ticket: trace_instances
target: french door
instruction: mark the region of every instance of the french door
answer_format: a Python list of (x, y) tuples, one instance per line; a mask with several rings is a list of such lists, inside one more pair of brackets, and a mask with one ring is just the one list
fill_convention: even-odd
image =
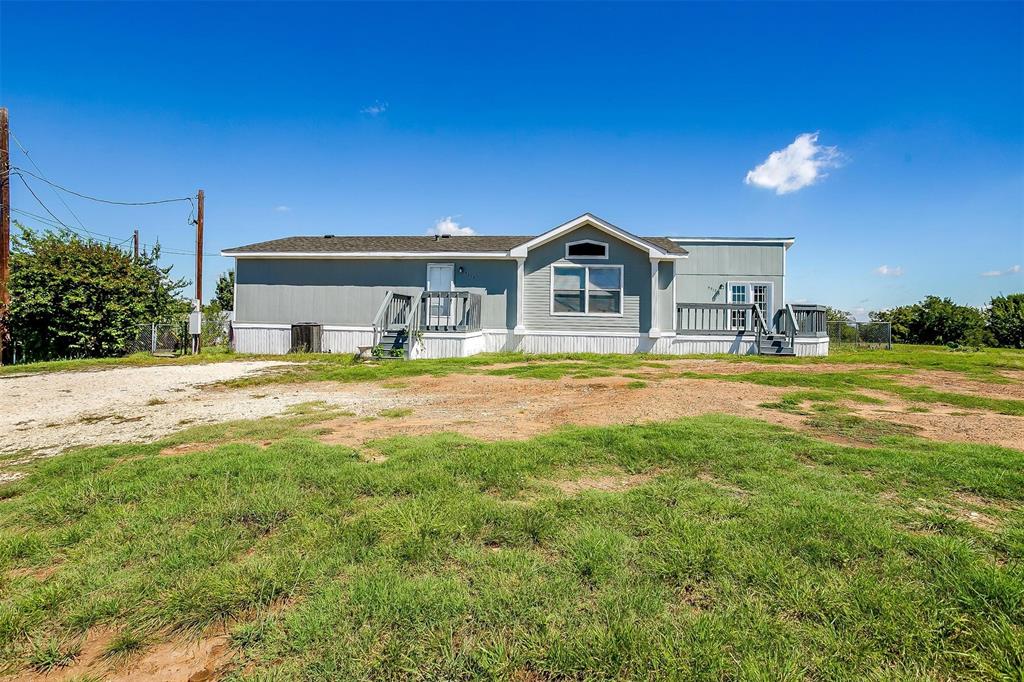
[[(731, 282), (728, 286), (729, 298), (728, 302), (735, 304), (756, 304), (760, 309), (766, 323), (770, 325), (770, 312), (772, 308), (772, 283), (736, 282)], [(730, 326), (734, 329), (753, 329), (753, 322), (750, 309), (730, 310)]]

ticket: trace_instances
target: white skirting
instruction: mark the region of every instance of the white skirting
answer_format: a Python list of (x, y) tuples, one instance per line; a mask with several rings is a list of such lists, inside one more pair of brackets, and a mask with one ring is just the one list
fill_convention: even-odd
[(829, 352), (829, 338), (827, 337), (797, 337), (795, 340), (794, 348), (797, 356), (827, 356)]
[[(291, 344), (291, 325), (259, 324), (244, 323), (233, 325), (235, 352), (258, 354), (285, 354), (289, 352)], [(370, 346), (373, 342), (373, 330), (368, 327), (341, 327), (324, 325), (322, 336), (322, 351), (332, 353), (356, 353), (359, 346)]]
[[(690, 335), (651, 337), (646, 334), (593, 334), (570, 332), (529, 332), (518, 336), (510, 330), (492, 329), (468, 333), (424, 333), (410, 352), (410, 358), (434, 358), (465, 357), (485, 352), (517, 351), (536, 354), (579, 353), (619, 354), (646, 353), (687, 355), (692, 354), (756, 354), (756, 339), (752, 336)], [(290, 346), (290, 325), (235, 324), (234, 329), (235, 350), (242, 353), (271, 354), (286, 354)], [(325, 326), (323, 330), (323, 351), (333, 353), (356, 353), (359, 346), (369, 346), (372, 342), (372, 328)], [(828, 337), (798, 337), (795, 341), (795, 351), (797, 356), (824, 356), (828, 354), (829, 342)]]

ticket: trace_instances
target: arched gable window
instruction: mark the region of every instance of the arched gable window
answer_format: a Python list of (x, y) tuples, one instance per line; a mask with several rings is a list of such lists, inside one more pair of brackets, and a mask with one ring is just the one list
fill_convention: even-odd
[(608, 244), (587, 239), (566, 243), (566, 259), (608, 259)]

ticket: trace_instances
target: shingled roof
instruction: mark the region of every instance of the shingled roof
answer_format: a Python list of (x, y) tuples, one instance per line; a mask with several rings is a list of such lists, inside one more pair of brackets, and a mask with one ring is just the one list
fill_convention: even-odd
[[(432, 236), (327, 236), (301, 236), (282, 238), (224, 250), (223, 254), (227, 256), (246, 253), (271, 253), (336, 254), (357, 253), (362, 254), (385, 253), (474, 253), (505, 254), (511, 249), (529, 241), (536, 236), (456, 236), (436, 238)], [(651, 237), (642, 239), (668, 253), (683, 254), (688, 252), (667, 238)]]

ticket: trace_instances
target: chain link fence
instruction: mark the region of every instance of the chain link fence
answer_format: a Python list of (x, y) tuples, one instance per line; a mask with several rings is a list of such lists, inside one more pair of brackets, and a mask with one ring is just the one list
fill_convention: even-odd
[(830, 349), (845, 347), (860, 347), (892, 349), (891, 324), (887, 322), (863, 322), (841, 321), (828, 321), (827, 328), (830, 344)]
[(137, 325), (137, 334), (128, 347), (128, 353), (146, 352), (156, 355), (173, 355), (184, 354), (188, 349), (190, 340), (187, 327), (187, 322), (176, 322), (172, 323), (145, 323)]

